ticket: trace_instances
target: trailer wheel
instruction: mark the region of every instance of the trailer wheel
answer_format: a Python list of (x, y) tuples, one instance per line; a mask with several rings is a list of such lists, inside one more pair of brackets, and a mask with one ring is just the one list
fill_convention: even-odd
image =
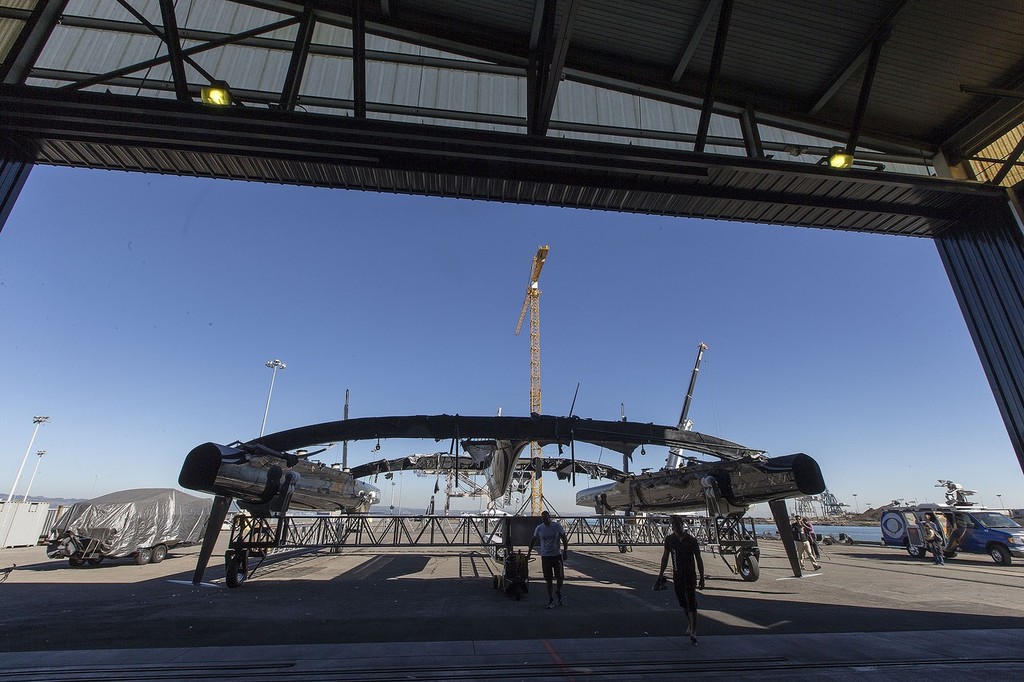
[(167, 547), (162, 544), (152, 547), (151, 562), (155, 564), (162, 562), (167, 557), (168, 551)]
[(230, 556), (226, 556), (226, 584), (228, 588), (237, 588), (244, 582), (247, 576), (247, 564), (244, 553), (239, 552), (229, 552)]
[(737, 569), (742, 579), (747, 582), (753, 582), (758, 580), (759, 576), (759, 566), (757, 558), (750, 554), (741, 554), (737, 560)]
[(68, 558), (69, 564), (71, 567), (76, 568), (83, 566), (85, 563), (84, 559), (72, 556)]
[(138, 549), (135, 554), (135, 563), (141, 566), (150, 563), (152, 557), (152, 553), (150, 549)]
[(906, 548), (910, 557), (917, 559), (922, 559), (926, 558), (927, 550), (923, 547), (918, 546), (910, 545), (908, 540)]
[(990, 555), (994, 561), (998, 564), (1006, 566), (1011, 564), (1011, 555), (1008, 549), (1004, 546), (997, 543), (990, 544), (989, 551)]

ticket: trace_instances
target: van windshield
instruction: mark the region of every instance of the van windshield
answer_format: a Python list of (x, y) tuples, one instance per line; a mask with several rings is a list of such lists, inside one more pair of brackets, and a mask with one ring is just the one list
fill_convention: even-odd
[(1011, 519), (1003, 514), (995, 512), (981, 512), (973, 514), (979, 523), (989, 528), (1021, 528), (1021, 526)]

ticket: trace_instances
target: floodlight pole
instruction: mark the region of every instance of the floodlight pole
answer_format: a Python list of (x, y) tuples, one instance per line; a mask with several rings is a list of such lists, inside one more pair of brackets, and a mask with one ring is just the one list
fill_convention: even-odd
[(21, 477), (28, 456), (31, 451), (36, 436), (41, 425), (49, 421), (51, 417), (45, 416), (36, 416), (32, 418), (35, 425), (30, 442), (23, 458), (13, 485), (5, 502), (10, 503), (15, 491), (15, 489)]
[(272, 393), (277, 370), (286, 368), (286, 364), (278, 359), (265, 362), (265, 366), (272, 369), (272, 378), (271, 382), (260, 432), (260, 437), (263, 436), (267, 419)]
[(27, 502), (31, 488), (33, 484), (38, 471), (39, 466), (41, 462), (42, 457), (46, 454), (46, 450), (40, 450), (36, 452), (37, 456), (37, 460), (27, 489), (22, 501), (23, 503)]

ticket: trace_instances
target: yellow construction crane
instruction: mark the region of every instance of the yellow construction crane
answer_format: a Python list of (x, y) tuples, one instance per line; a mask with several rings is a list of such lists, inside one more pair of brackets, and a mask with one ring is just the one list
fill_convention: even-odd
[[(530, 312), (530, 414), (541, 414), (540, 338), (539, 299), (541, 293), (538, 280), (549, 250), (549, 245), (539, 247), (532, 263), (532, 269), (519, 319), (514, 334), (519, 335), (528, 307)], [(543, 510), (543, 499), (541, 475), (542, 469), (542, 448), (537, 442), (531, 442), (531, 457), (533, 465), (531, 480), (531, 513), (535, 516), (540, 515)]]

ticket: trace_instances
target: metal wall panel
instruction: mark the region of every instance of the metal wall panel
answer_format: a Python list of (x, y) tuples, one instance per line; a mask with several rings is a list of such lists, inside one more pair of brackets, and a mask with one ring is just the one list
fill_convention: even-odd
[(1024, 469), (1024, 237), (1007, 201), (1002, 211), (992, 210), (972, 216), (956, 227), (936, 237), (935, 242), (971, 334), (1022, 469)]

